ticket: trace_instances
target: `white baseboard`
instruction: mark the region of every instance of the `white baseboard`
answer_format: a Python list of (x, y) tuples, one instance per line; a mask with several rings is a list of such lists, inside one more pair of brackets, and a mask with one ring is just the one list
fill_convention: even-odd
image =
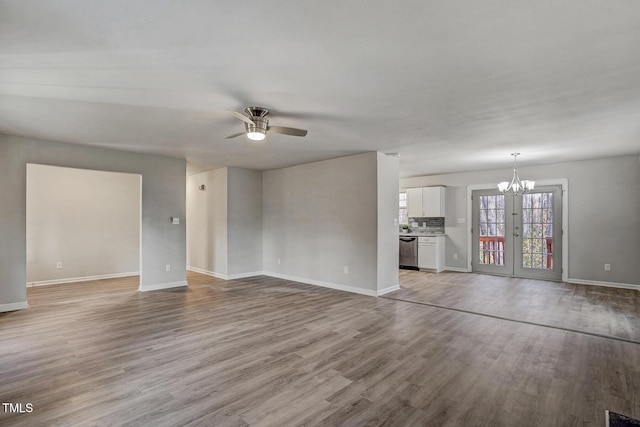
[(395, 285), (390, 287), (377, 291), (377, 296), (379, 296), (395, 291), (400, 290), (400, 286), (399, 285)]
[(471, 272), (466, 268), (445, 266), (444, 271), (461, 272)]
[(288, 280), (324, 287), (348, 292), (360, 294), (368, 296), (377, 296), (377, 292), (373, 290), (366, 289), (350, 286), (328, 282), (305, 278), (293, 276), (272, 272), (266, 271), (262, 273), (267, 276)]
[(187, 270), (207, 275), (225, 280), (231, 280), (262, 275), (303, 283), (329, 288), (359, 294), (370, 296), (377, 296), (401, 289), (398, 285), (387, 288), (380, 291), (369, 290), (345, 285), (311, 279), (266, 271), (258, 271), (245, 273), (233, 274), (229, 275), (206, 270), (195, 267), (188, 266)]
[(140, 284), (138, 290), (142, 292), (160, 290), (173, 288), (184, 287), (188, 286), (187, 281), (180, 281), (176, 282), (164, 283), (159, 284), (145, 285)]
[(257, 276), (265, 274), (263, 271), (258, 271), (242, 273), (230, 274), (224, 274), (206, 270), (194, 267), (188, 266), (187, 270), (202, 274), (208, 275), (214, 277), (225, 280), (231, 280)]
[(13, 303), (5, 304), (0, 304), (0, 312), (6, 312), (20, 310), (29, 308), (28, 307), (28, 305), (26, 301), (24, 302)]
[(262, 271), (256, 271), (254, 272), (240, 273), (228, 275), (228, 280), (240, 279), (249, 277), (253, 277), (262, 275), (265, 273)]
[(187, 266), (187, 270), (190, 271), (202, 274), (225, 280), (228, 280), (227, 275), (225, 274), (215, 272), (202, 269), (195, 267)]
[(577, 284), (591, 285), (608, 287), (629, 289), (640, 290), (640, 285), (634, 284), (618, 283), (614, 282), (594, 281), (591, 280), (577, 279), (570, 278), (566, 280), (568, 283)]
[(36, 281), (27, 283), (27, 287), (43, 286), (70, 283), (89, 281), (105, 279), (120, 278), (124, 277), (137, 276), (141, 273), (137, 272), (127, 272), (125, 273), (106, 274), (104, 275), (88, 276), (69, 278), (58, 279), (42, 281)]

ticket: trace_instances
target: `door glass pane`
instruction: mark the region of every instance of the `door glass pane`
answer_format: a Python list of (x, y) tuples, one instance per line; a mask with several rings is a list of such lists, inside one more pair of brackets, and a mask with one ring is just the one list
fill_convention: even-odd
[(498, 196), (482, 196), (487, 198), (487, 209), (495, 209), (496, 205), (496, 197)]
[(492, 224), (495, 223), (496, 223), (496, 213), (495, 209), (491, 209), (487, 210), (487, 222)]
[(542, 229), (543, 225), (539, 223), (535, 223), (530, 225), (531, 228), (532, 226), (533, 234), (532, 232), (532, 237), (537, 238), (541, 238), (542, 236)]
[(490, 196), (479, 196), (479, 216), (478, 221), (479, 237), (479, 259), (481, 264), (497, 265), (502, 266), (505, 264), (504, 248), (505, 236), (505, 195), (492, 195)]
[(553, 192), (544, 192), (542, 193), (532, 193), (523, 195), (523, 207), (522, 218), (523, 222), (522, 245), (523, 256), (522, 263), (522, 268), (545, 269), (553, 269)]

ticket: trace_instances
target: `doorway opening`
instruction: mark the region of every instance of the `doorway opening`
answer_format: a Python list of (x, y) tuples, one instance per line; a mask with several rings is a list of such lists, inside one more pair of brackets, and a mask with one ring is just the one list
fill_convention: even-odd
[(561, 281), (563, 277), (563, 190), (561, 185), (537, 186), (534, 191), (521, 196), (507, 196), (494, 189), (473, 190), (471, 194), (472, 220), (471, 234), (472, 272)]
[(70, 168), (37, 164), (27, 164), (26, 209), (26, 227), (27, 247), (26, 260), (27, 286), (38, 286), (91, 281), (124, 277), (139, 276), (141, 261), (141, 175), (135, 174)]

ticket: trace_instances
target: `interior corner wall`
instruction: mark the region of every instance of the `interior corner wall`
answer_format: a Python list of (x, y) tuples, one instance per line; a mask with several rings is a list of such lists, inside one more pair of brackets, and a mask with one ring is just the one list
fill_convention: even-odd
[(377, 152), (371, 152), (263, 172), (263, 266), (265, 274), (371, 295), (377, 294), (377, 242), (378, 219)]
[[(187, 222), (188, 262), (189, 269), (225, 278), (228, 273), (227, 247), (228, 243), (227, 220), (227, 168), (221, 168), (215, 170), (204, 172), (187, 177)], [(203, 185), (205, 186), (203, 190), (199, 189)]]
[[(245, 275), (262, 274), (262, 172), (243, 168), (226, 167), (193, 175), (187, 178), (187, 221), (188, 265), (191, 270), (226, 279)], [(205, 185), (205, 190), (200, 190), (200, 185)]]
[[(0, 134), (0, 229), (0, 307), (26, 303), (26, 163), (34, 163), (65, 167), (142, 174), (141, 199), (141, 272), (140, 283), (141, 289), (186, 285), (186, 234), (184, 221), (179, 225), (171, 225), (169, 217), (185, 218), (186, 161), (178, 159), (110, 150), (87, 146), (54, 142)], [(165, 271), (165, 264), (171, 264), (171, 271)]]
[(377, 211), (378, 215), (377, 222), (377, 291), (382, 293), (396, 289), (399, 285), (398, 263), (399, 255), (398, 227), (399, 185), (399, 158), (377, 152)]
[[(569, 280), (577, 280), (634, 285), (640, 285), (640, 264), (637, 259), (640, 246), (640, 193), (637, 189), (640, 178), (640, 164), (638, 155), (616, 157), (518, 168), (521, 178), (536, 180), (567, 178), (568, 182), (568, 220), (569, 246), (568, 250)], [(401, 189), (415, 187), (442, 185), (446, 186), (446, 267), (467, 269), (467, 232), (470, 225), (466, 223), (467, 208), (467, 185), (497, 183), (511, 176), (512, 169), (495, 170), (407, 178), (399, 180)], [(604, 271), (604, 263), (611, 263), (611, 271)], [(458, 223), (457, 218), (464, 219), (465, 223)], [(453, 253), (458, 254), (458, 260), (453, 259)]]
[(262, 171), (230, 167), (227, 170), (227, 197), (228, 271), (230, 277), (249, 274), (261, 274), (263, 258), (262, 221)]
[[(36, 284), (78, 280), (85, 278), (131, 275), (140, 274), (140, 200), (141, 176), (137, 174), (108, 172), (34, 164), (27, 164), (27, 282)], [(55, 267), (57, 262), (61, 262), (62, 268)]]

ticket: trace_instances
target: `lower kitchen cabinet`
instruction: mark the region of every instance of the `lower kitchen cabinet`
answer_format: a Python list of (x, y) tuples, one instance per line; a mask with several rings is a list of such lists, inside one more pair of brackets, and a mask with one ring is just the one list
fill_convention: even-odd
[(426, 269), (435, 270), (436, 272), (440, 272), (444, 270), (445, 254), (445, 236), (432, 236), (427, 237), (418, 237), (418, 267), (421, 269)]

